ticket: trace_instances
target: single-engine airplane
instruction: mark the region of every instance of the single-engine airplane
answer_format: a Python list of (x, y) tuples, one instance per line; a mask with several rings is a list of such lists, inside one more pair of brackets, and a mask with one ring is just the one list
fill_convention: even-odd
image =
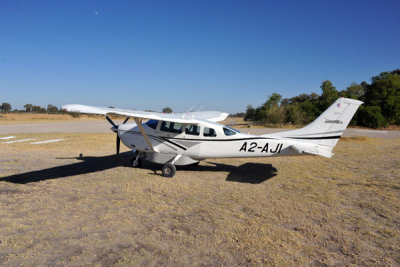
[[(233, 158), (279, 156), (290, 156), (308, 154), (323, 156), (329, 158), (333, 156), (332, 151), (358, 108), (363, 102), (357, 100), (345, 98), (339, 98), (312, 123), (300, 129), (263, 135), (254, 135), (242, 133), (230, 127), (217, 123), (225, 119), (230, 114), (214, 111), (193, 112), (170, 114), (113, 108), (89, 106), (74, 104), (64, 105), (61, 109), (70, 112), (105, 115), (106, 119), (112, 124), (111, 130), (117, 134), (117, 155), (120, 148), (120, 141), (134, 152), (131, 162), (132, 167), (140, 167), (143, 159), (157, 163), (162, 164), (162, 175), (166, 177), (173, 177), (177, 171), (175, 166), (197, 164), (202, 160), (209, 158)], [(117, 125), (109, 118), (108, 114), (118, 114), (127, 117), (122, 124)], [(126, 123), (131, 116), (136, 123)]]

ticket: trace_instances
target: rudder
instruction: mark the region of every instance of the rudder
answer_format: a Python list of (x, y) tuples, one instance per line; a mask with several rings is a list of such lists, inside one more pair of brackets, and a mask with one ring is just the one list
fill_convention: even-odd
[(363, 103), (362, 101), (346, 98), (339, 98), (315, 120), (310, 124), (300, 129), (267, 135), (269, 136), (292, 139), (295, 139), (299, 141), (325, 146), (333, 148), (336, 144), (350, 122), (358, 108)]

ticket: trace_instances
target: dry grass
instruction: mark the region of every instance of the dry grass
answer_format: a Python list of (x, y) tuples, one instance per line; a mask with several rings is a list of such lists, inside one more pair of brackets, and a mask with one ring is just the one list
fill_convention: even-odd
[[(152, 171), (153, 165), (147, 164), (144, 169), (133, 169), (127, 166), (128, 155), (110, 156), (115, 150), (115, 136), (111, 134), (28, 134), (19, 137), (42, 139), (67, 138), (64, 142), (33, 146), (22, 144), (0, 144), (0, 186), (0, 265), (115, 265), (119, 266), (134, 265), (233, 265), (310, 266), (356, 265), (395, 266), (400, 264), (400, 139), (346, 138), (338, 143), (333, 159), (309, 156), (305, 157), (222, 160), (206, 160), (196, 169), (182, 168), (173, 179), (164, 178)], [(83, 159), (74, 158), (83, 153)]]
[(104, 116), (90, 115), (81, 115), (78, 117), (74, 117), (68, 114), (49, 114), (43, 113), (45, 114), (27, 113), (2, 113), (0, 116), (0, 124), (9, 124), (32, 123), (54, 122), (75, 121), (83, 121), (104, 119)]

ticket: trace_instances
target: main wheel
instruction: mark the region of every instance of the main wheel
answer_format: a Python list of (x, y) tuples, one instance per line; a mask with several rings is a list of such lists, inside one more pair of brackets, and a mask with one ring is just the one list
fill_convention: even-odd
[(174, 176), (176, 172), (176, 168), (173, 164), (169, 163), (165, 163), (167, 164), (163, 165), (162, 170), (162, 175), (165, 177), (172, 177)]

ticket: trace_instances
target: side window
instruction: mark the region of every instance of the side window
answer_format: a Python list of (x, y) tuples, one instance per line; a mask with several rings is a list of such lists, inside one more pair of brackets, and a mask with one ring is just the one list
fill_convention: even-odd
[(156, 129), (158, 122), (158, 120), (149, 120), (149, 122), (148, 120), (146, 124), (151, 128), (154, 129)]
[(182, 133), (183, 127), (183, 125), (179, 123), (172, 123), (173, 125), (172, 129), (174, 133)]
[(178, 123), (170, 122), (163, 121), (161, 124), (160, 130), (162, 131), (176, 133), (182, 133), (182, 124)]
[(216, 137), (216, 133), (214, 129), (206, 127), (204, 129), (203, 135), (206, 137)]
[(197, 137), (200, 133), (200, 127), (196, 125), (186, 125), (185, 132), (186, 134), (191, 135), (197, 135)]
[(224, 127), (223, 130), (226, 136), (231, 136), (236, 134), (237, 133), (232, 130), (228, 128)]
[(170, 130), (169, 131), (170, 126), (170, 122), (168, 122), (162, 121), (160, 128), (161, 131), (164, 131), (169, 132)]

